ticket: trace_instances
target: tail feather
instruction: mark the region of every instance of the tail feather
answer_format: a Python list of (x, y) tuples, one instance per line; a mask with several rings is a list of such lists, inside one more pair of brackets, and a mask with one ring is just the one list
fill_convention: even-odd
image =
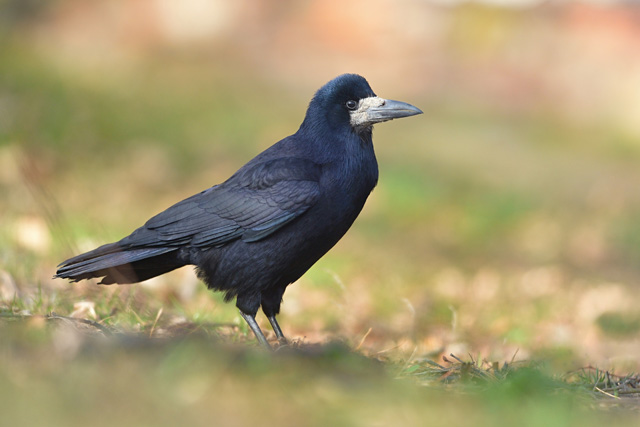
[(74, 282), (86, 279), (103, 277), (101, 284), (107, 284), (118, 283), (122, 284), (139, 282), (165, 273), (184, 265), (183, 261), (179, 260), (176, 248), (159, 247), (126, 249), (115, 243), (111, 243), (69, 259), (61, 263), (54, 278), (66, 278)]
[(59, 264), (58, 267), (74, 264), (94, 259), (100, 256), (116, 253), (121, 253), (124, 249), (117, 243), (109, 243), (92, 250), (73, 257), (66, 260)]

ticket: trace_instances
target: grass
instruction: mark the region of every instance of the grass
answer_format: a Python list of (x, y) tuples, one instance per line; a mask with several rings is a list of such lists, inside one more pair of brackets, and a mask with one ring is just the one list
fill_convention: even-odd
[(179, 421), (201, 426), (215, 422), (224, 425), (258, 423), (285, 425), (368, 425), (372, 424), (435, 425), (468, 425), (471, 417), (477, 425), (517, 422), (526, 425), (599, 425), (605, 421), (623, 424), (634, 419), (633, 411), (619, 409), (630, 402), (619, 397), (628, 392), (637, 393), (638, 376), (617, 377), (608, 372), (586, 369), (559, 378), (543, 366), (522, 362), (488, 363), (470, 358), (465, 361), (452, 354), (439, 363), (419, 358), (392, 361), (380, 355), (366, 357), (345, 343), (333, 342), (320, 345), (295, 343), (268, 354), (245, 342), (233, 343), (214, 332), (219, 326), (196, 328), (195, 332), (167, 335), (158, 328), (151, 339), (142, 332), (105, 332), (90, 325), (53, 316), (16, 318), (2, 324), (1, 364), (0, 372), (3, 419), (12, 424), (80, 425), (88, 423), (99, 425), (138, 425), (142, 424), (171, 425)]
[(638, 197), (637, 150), (614, 130), (596, 124), (587, 129), (544, 114), (507, 115), (461, 102), (440, 107), (431, 100), (407, 100), (427, 107), (422, 118), (376, 128), (376, 145), (381, 169), (380, 183), (351, 232), (286, 293), (280, 322), (293, 344), (270, 354), (260, 351), (232, 305), (206, 290), (186, 268), (143, 285), (112, 287), (51, 281), (56, 264), (67, 256), (119, 238), (168, 205), (224, 179), (255, 153), (296, 128), (313, 88), (305, 96), (242, 70), (242, 60), (230, 57), (226, 68), (208, 59), (145, 57), (125, 72), (95, 72), (55, 61), (27, 44), (13, 41), (0, 52), (0, 99), (11, 113), (0, 117), (0, 194), (7, 203), (0, 204), (0, 393), (3, 422), (9, 425), (205, 425), (277, 424), (282, 425), (594, 425), (631, 423), (637, 415), (637, 283)]

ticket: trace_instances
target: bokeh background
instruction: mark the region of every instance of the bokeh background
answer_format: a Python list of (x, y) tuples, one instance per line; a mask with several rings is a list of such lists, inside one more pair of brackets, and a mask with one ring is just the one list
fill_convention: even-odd
[(91, 319), (126, 330), (170, 333), (185, 325), (229, 324), (231, 337), (247, 333), (233, 305), (206, 291), (189, 267), (134, 287), (99, 287), (87, 282), (74, 285), (51, 279), (57, 263), (75, 254), (123, 237), (151, 216), (175, 202), (222, 181), (262, 149), (297, 130), (314, 90), (344, 71), (363, 74), (380, 96), (413, 103), (426, 114), (377, 126), (374, 139), (380, 166), (380, 181), (358, 221), (344, 239), (285, 294), (280, 323), (289, 337), (311, 344), (339, 338), (368, 354), (479, 354), (492, 360), (545, 359), (638, 369), (640, 349), (640, 191), (640, 3), (629, 1), (495, 1), (477, 2), (401, 0), (299, 1), (150, 0), (89, 2), (80, 0), (1, 0), (0, 9), (0, 294), (3, 313), (62, 314)]

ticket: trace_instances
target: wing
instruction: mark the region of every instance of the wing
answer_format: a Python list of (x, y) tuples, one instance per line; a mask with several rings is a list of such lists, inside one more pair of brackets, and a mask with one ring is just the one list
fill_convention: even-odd
[(227, 181), (182, 201), (152, 218), (142, 227), (120, 242), (124, 247), (177, 246), (205, 247), (218, 246), (240, 237), (245, 242), (254, 242), (265, 238), (304, 213), (317, 202), (319, 195), (319, 183), (321, 166), (311, 161), (297, 158), (276, 159), (253, 165), (249, 164), (241, 169)]

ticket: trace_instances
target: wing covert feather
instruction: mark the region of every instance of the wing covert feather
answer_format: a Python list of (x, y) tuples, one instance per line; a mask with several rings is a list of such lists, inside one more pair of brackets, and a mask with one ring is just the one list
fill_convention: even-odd
[(266, 237), (301, 215), (316, 203), (320, 193), (319, 184), (321, 166), (311, 161), (297, 158), (274, 159), (255, 165), (248, 165), (241, 169), (225, 183), (213, 187), (180, 202), (150, 219), (139, 231), (130, 235), (132, 241), (127, 243), (133, 246), (147, 246), (160, 239), (163, 245), (175, 246), (187, 244), (194, 247), (218, 246), (235, 239), (240, 238), (247, 242), (255, 242)]

